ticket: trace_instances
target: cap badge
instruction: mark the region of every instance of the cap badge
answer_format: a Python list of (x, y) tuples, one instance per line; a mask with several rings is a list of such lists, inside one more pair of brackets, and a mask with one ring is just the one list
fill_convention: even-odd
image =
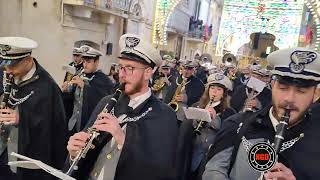
[(215, 81), (220, 81), (224, 79), (224, 75), (222, 74), (216, 74), (215, 77)]
[(0, 54), (4, 56), (8, 53), (6, 52), (11, 50), (11, 46), (7, 45), (0, 44)]
[(89, 47), (82, 47), (81, 50), (83, 52), (88, 52), (89, 51)]
[(306, 64), (308, 64), (312, 62), (317, 59), (317, 54), (313, 52), (309, 51), (294, 51), (291, 55), (291, 61), (289, 65), (290, 69), (293, 73), (299, 73), (303, 72), (304, 69)]
[(140, 39), (135, 37), (126, 37), (125, 43), (126, 45), (126, 47), (130, 48), (134, 48), (135, 47), (140, 43)]

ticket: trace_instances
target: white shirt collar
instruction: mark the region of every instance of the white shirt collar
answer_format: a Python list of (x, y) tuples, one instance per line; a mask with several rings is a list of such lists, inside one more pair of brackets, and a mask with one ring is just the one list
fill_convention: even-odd
[(34, 74), (36, 70), (36, 66), (34, 62), (32, 67), (27, 74), (20, 79), (15, 79), (15, 83), (17, 84), (24, 81), (31, 79)]
[(148, 91), (145, 93), (132, 99), (130, 99), (128, 106), (132, 107), (134, 109), (144, 102), (147, 99), (151, 96), (151, 90), (152, 89), (148, 88)]
[(279, 123), (279, 122), (274, 116), (272, 112), (273, 111), (273, 107), (271, 107), (269, 111), (269, 116), (273, 126), (273, 127), (276, 132), (276, 127)]

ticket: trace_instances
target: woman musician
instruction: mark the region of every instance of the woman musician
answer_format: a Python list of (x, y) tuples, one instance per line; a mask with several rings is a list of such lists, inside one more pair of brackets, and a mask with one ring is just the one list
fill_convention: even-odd
[(209, 76), (205, 91), (199, 101), (192, 106), (209, 110), (209, 112), (212, 120), (211, 123), (203, 122), (196, 120), (195, 121), (197, 133), (193, 143), (192, 164), (191, 168), (193, 179), (198, 179), (195, 177), (200, 176), (201, 180), (201, 173), (204, 169), (205, 163), (204, 161), (209, 148), (213, 144), (216, 135), (220, 127), (223, 120), (236, 113), (236, 111), (230, 107), (228, 100), (228, 91), (232, 91), (232, 83), (227, 76), (217, 73)]

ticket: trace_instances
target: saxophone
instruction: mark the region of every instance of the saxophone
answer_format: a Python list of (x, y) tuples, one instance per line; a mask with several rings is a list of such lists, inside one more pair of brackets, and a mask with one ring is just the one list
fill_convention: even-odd
[(182, 82), (179, 85), (178, 83), (178, 87), (177, 87), (173, 97), (169, 103), (168, 104), (171, 108), (175, 110), (176, 113), (179, 109), (179, 105), (177, 101), (175, 100), (177, 96), (181, 94), (183, 89), (185, 88), (186, 83), (186, 79), (183, 78)]
[[(71, 165), (67, 171), (65, 171), (66, 174), (77, 179), (88, 179), (90, 173), (101, 151), (105, 145), (106, 144), (111, 140), (112, 136), (110, 133), (102, 132), (100, 132), (93, 128), (88, 128), (87, 133), (89, 134), (89, 138), (86, 142), (86, 144), (72, 161)], [(111, 111), (117, 102), (125, 87), (125, 83), (121, 84), (103, 110), (103, 112), (108, 113)], [(120, 124), (121, 127), (125, 124)]]

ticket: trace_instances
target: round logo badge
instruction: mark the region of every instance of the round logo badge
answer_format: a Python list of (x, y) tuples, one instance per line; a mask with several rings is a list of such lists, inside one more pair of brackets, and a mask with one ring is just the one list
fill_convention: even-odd
[(258, 143), (251, 147), (249, 152), (248, 155), (248, 160), (251, 167), (255, 170), (260, 172), (264, 172), (269, 170), (273, 167), (276, 162), (276, 153), (274, 149), (270, 144), (263, 142), (259, 143)]
[(215, 76), (215, 81), (219, 81), (224, 79), (224, 75), (219, 73), (218, 72)]
[(140, 42), (140, 39), (135, 37), (127, 37), (125, 41), (126, 47), (133, 48), (137, 46)]
[(4, 56), (8, 53), (6, 52), (11, 50), (11, 46), (7, 45), (4, 45), (0, 44), (0, 54)]
[(294, 73), (299, 73), (303, 72), (303, 71), (305, 67), (303, 64), (296, 64), (291, 62), (289, 66), (291, 71)]

